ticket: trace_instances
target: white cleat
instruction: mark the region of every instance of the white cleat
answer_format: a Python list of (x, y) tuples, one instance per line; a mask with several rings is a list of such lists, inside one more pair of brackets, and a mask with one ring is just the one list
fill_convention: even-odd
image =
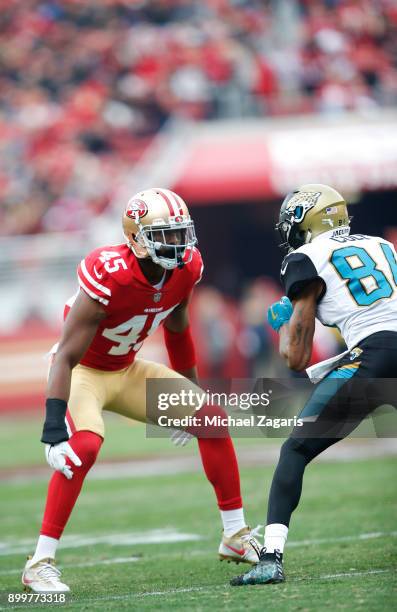
[(32, 565), (31, 560), (29, 556), (22, 575), (22, 584), (24, 585), (24, 589), (36, 593), (65, 593), (70, 591), (70, 588), (60, 580), (61, 575), (61, 571), (56, 568), (54, 559), (47, 558), (43, 559)]
[(231, 537), (227, 537), (223, 535), (221, 543), (219, 547), (219, 557), (221, 561), (226, 560), (229, 562), (241, 563), (248, 563), (253, 565), (258, 563), (258, 555), (251, 543), (252, 541), (259, 551), (262, 547), (256, 539), (255, 539), (261, 526), (259, 526), (252, 531), (249, 527), (245, 527)]

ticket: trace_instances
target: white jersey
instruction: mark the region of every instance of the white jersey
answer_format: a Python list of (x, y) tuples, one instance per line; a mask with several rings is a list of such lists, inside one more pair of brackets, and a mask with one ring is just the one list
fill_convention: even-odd
[(324, 325), (337, 327), (344, 339), (348, 348), (352, 349), (360, 341), (374, 333), (381, 331), (397, 331), (397, 256), (393, 244), (382, 238), (357, 234), (333, 236), (333, 232), (327, 232), (291, 253), (284, 259), (281, 269), (281, 279), (284, 284), (286, 293), (290, 299), (296, 297), (301, 289), (313, 279), (320, 278), (324, 281), (324, 291), (319, 299), (316, 316)]

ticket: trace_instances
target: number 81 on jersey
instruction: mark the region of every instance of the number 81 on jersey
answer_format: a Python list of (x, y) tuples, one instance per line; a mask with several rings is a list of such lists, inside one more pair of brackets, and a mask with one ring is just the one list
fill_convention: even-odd
[(397, 263), (395, 255), (388, 244), (382, 243), (380, 246), (386, 262), (375, 261), (364, 248), (356, 246), (349, 246), (338, 249), (333, 252), (330, 261), (341, 278), (348, 281), (346, 286), (356, 303), (361, 306), (369, 306), (381, 299), (390, 297), (393, 293), (394, 289), (385, 274), (385, 264), (387, 263), (390, 269), (395, 285), (397, 285)]

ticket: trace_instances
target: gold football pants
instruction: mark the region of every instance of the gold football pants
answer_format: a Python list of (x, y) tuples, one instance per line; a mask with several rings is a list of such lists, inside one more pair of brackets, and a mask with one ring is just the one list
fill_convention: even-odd
[[(67, 421), (71, 431), (87, 430), (98, 434), (103, 437), (105, 431), (102, 411), (107, 410), (141, 422), (147, 422), (146, 389), (146, 379), (174, 379), (172, 385), (172, 391), (191, 389), (200, 392), (199, 388), (192, 382), (164, 365), (140, 359), (136, 359), (127, 369), (115, 371), (104, 371), (78, 365), (72, 370), (71, 390), (68, 405)], [(194, 406), (174, 406), (167, 409), (167, 417), (182, 417), (193, 414), (195, 410)]]

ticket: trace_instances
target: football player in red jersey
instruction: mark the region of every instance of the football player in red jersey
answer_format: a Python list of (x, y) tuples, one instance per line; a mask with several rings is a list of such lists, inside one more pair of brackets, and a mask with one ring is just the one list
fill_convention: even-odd
[[(179, 389), (198, 389), (194, 346), (189, 326), (188, 303), (193, 287), (200, 280), (203, 268), (201, 256), (195, 245), (196, 241), (194, 226), (185, 202), (176, 194), (166, 189), (149, 189), (135, 195), (128, 203), (123, 216), (123, 229), (127, 243), (99, 248), (88, 255), (78, 266), (79, 291), (66, 305), (63, 333), (50, 370), (46, 404), (46, 417), (41, 440), (45, 443), (47, 462), (56, 470), (50, 481), (42, 526), (35, 553), (27, 562), (22, 577), (22, 583), (35, 592), (67, 592), (70, 588), (61, 581), (60, 572), (55, 565), (55, 555), (60, 538), (80, 492), (85, 476), (94, 463), (104, 438), (103, 410), (109, 410), (139, 421), (146, 421), (146, 379), (172, 379)], [(215, 491), (224, 529), (219, 551), (220, 558), (239, 562), (256, 563), (257, 557), (249, 541), (253, 536), (244, 519), (237, 462), (232, 442), (227, 432), (220, 437), (203, 436), (195, 432), (205, 472)], [(164, 328), (164, 337), (172, 368), (137, 358), (136, 354), (143, 342), (162, 323)], [(189, 414), (189, 407), (178, 406), (169, 416), (185, 416)]]

